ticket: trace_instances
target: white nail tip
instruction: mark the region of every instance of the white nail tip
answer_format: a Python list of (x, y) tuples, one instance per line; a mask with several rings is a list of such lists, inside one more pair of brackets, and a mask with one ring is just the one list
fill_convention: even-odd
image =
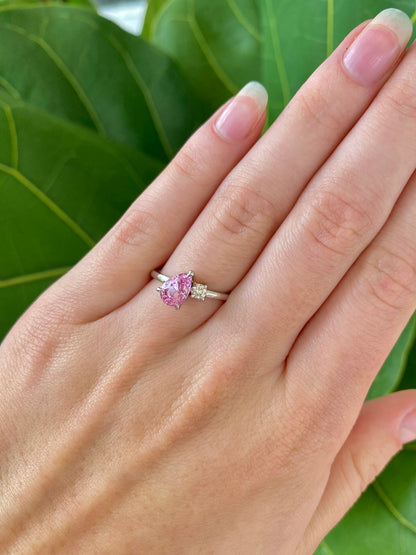
[(371, 23), (383, 25), (389, 27), (397, 35), (401, 47), (403, 48), (408, 42), (412, 34), (413, 30), (412, 22), (405, 12), (394, 8), (389, 8), (382, 11), (373, 19)]
[(248, 83), (239, 91), (237, 96), (248, 96), (254, 99), (260, 108), (264, 109), (267, 104), (268, 100), (268, 94), (264, 86), (260, 83), (256, 81), (252, 81)]

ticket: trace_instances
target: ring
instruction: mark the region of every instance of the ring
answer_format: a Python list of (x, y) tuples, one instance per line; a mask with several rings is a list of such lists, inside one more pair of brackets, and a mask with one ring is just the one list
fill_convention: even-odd
[(166, 276), (155, 270), (150, 273), (152, 277), (162, 282), (162, 286), (157, 288), (161, 298), (164, 303), (169, 306), (175, 306), (178, 310), (185, 300), (189, 297), (204, 301), (207, 297), (219, 300), (226, 300), (229, 294), (208, 290), (207, 285), (196, 283), (193, 281), (194, 273), (193, 271), (178, 274), (171, 277)]

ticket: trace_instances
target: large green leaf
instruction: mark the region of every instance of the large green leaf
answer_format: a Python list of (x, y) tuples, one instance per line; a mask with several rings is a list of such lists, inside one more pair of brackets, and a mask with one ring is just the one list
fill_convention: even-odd
[(132, 201), (161, 169), (161, 164), (138, 152), (111, 142), (86, 129), (66, 122), (0, 93), (0, 338), (4, 335), (19, 315), (36, 296), (55, 279), (78, 261), (118, 218)]
[(410, 444), (391, 461), (384, 471), (364, 493), (357, 502), (353, 508), (344, 518), (329, 534), (314, 555), (399, 555), (404, 554), (414, 555), (416, 548), (416, 505), (414, 501), (414, 492), (416, 488), (416, 452), (414, 444)]
[[(416, 339), (416, 315), (413, 315), (382, 367), (373, 383), (367, 396), (370, 399), (384, 395), (395, 390), (398, 386), (402, 378), (409, 360), (409, 354)], [(416, 371), (416, 364), (412, 370)]]
[(248, 81), (254, 79), (260, 80), (268, 88), (270, 121), (276, 117), (305, 80), (352, 28), (364, 20), (374, 16), (383, 9), (393, 6), (402, 9), (410, 15), (416, 10), (414, 0), (293, 0), (151, 0), (145, 26), (146, 36), (175, 59), (197, 92), (207, 104), (209, 110), (213, 109)]
[[(2, 242), (0, 248), (0, 338), (16, 318), (38, 294), (69, 266), (76, 262), (107, 229), (181, 145), (195, 126), (194, 110), (198, 104), (173, 62), (156, 48), (120, 29), (114, 24), (85, 9), (59, 6), (0, 7), (0, 90), (7, 91), (0, 108), (1, 166), (0, 175), (0, 221)], [(35, 193), (44, 189), (58, 197), (50, 204), (49, 199)], [(135, 153), (109, 142), (105, 138), (136, 148)], [(42, 110), (59, 117), (50, 121)], [(14, 153), (10, 153), (11, 138), (15, 140)], [(133, 162), (125, 164), (127, 152)], [(78, 126), (67, 127), (65, 120)], [(93, 132), (85, 135), (84, 128)]]
[(167, 161), (182, 144), (195, 126), (197, 103), (191, 95), (188, 87), (172, 61), (156, 48), (122, 30), (113, 23), (84, 8), (54, 6), (23, 6), (19, 9), (0, 8), (0, 42), (8, 48), (0, 48), (0, 85), (11, 94), (60, 117), (84, 125), (113, 140), (128, 145), (162, 160)]

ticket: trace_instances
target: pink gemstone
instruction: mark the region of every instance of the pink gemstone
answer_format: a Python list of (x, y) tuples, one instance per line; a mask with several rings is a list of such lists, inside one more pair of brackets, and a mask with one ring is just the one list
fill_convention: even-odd
[(166, 305), (173, 306), (177, 305), (180, 306), (187, 298), (190, 292), (192, 284), (192, 277), (185, 273), (183, 273), (171, 277), (161, 286), (160, 293), (161, 299)]

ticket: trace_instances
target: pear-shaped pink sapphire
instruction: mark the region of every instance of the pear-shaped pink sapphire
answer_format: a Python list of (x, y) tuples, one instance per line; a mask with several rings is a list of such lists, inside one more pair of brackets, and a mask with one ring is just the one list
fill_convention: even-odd
[(170, 278), (164, 282), (160, 289), (160, 295), (162, 300), (166, 305), (179, 307), (188, 297), (192, 286), (192, 275), (188, 275), (187, 273), (181, 273)]

